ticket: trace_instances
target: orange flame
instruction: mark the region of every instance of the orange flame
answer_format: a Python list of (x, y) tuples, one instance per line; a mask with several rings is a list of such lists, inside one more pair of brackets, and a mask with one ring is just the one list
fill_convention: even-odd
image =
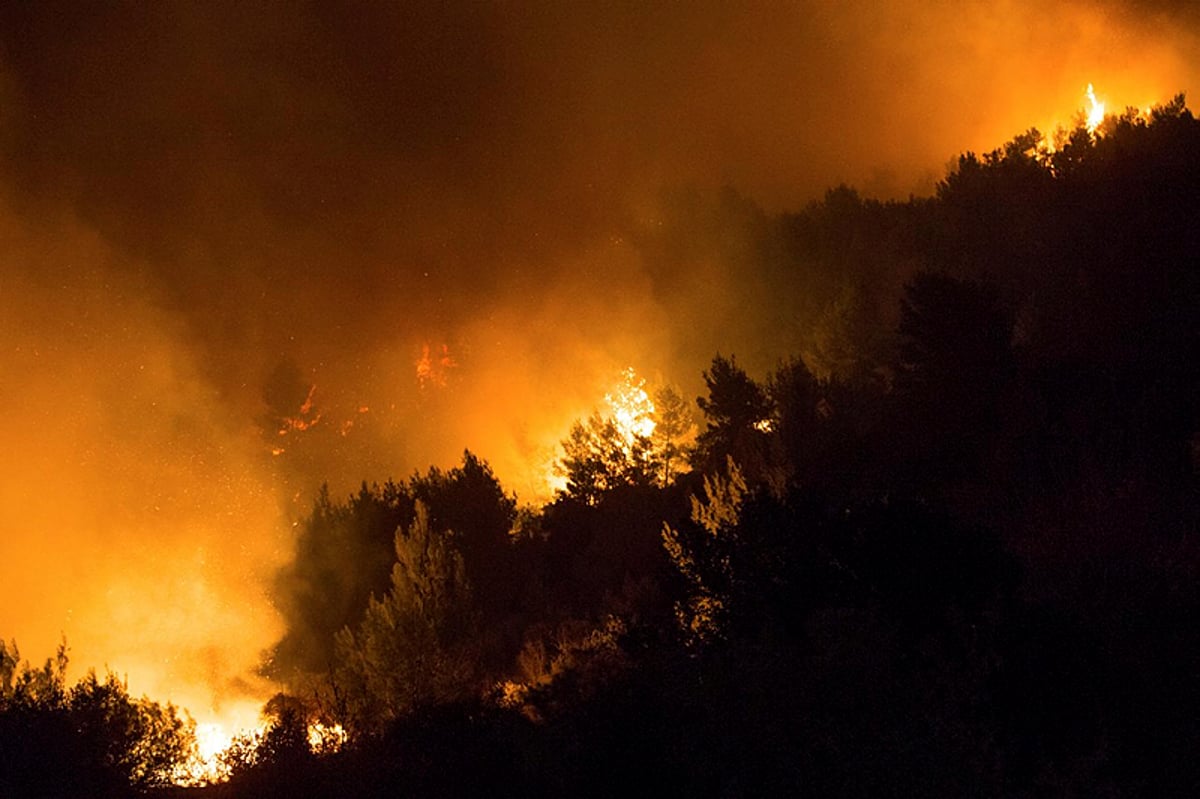
[(628, 367), (622, 372), (621, 381), (612, 392), (605, 394), (604, 399), (610, 409), (613, 420), (628, 445), (631, 445), (636, 437), (648, 437), (652, 435), (656, 426), (654, 420), (655, 406), (645, 389), (645, 380), (638, 377), (633, 367)]
[(1099, 127), (1104, 122), (1106, 108), (1105, 103), (1098, 100), (1095, 95), (1093, 85), (1089, 83), (1086, 90), (1086, 94), (1088, 102), (1088, 107), (1086, 113), (1086, 126), (1089, 133), (1094, 134)]
[(313, 384), (310, 387), (305, 400), (301, 405), (295, 415), (281, 418), (279, 424), (278, 436), (284, 436), (293, 431), (306, 431), (320, 422), (322, 414), (319, 410), (312, 416), (313, 400), (317, 385)]
[(450, 370), (459, 366), (450, 353), (448, 345), (442, 344), (438, 355), (432, 354), (429, 343), (423, 343), (421, 357), (416, 362), (416, 375), (418, 383), (421, 389), (425, 389), (431, 386), (437, 388), (444, 388), (447, 384)]

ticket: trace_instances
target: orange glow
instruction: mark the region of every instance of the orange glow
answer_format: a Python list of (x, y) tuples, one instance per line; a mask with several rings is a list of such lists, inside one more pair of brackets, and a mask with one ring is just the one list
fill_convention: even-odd
[[(1095, 137), (1105, 121), (1107, 104), (1098, 99), (1092, 83), (1088, 83), (1084, 95), (1086, 106), (1078, 111), (1077, 120), (1082, 119), (1083, 125), (1089, 134)], [(1037, 144), (1037, 152), (1041, 158), (1053, 153), (1058, 149), (1067, 133), (1063, 123), (1057, 122), (1053, 133), (1044, 133)], [(1152, 110), (1150, 105), (1136, 110), (1135, 115), (1148, 120)]]
[[(871, 197), (929, 193), (956, 152), (994, 148), (1027, 126), (1075, 107), (1088, 79), (1088, 118), (1127, 97), (1144, 106), (1196, 86), (1195, 37), (1186, 29), (1113, 19), (1098, 3), (838, 4), (779, 4), (741, 15), (734, 4), (686, 4), (688, 13), (626, 15), (640, 4), (596, 4), (595, 14), (485, 13), (501, 25), (470, 45), (490, 67), (406, 68), (430, 49), (403, 47), (365, 11), (330, 40), (324, 15), (299, 9), (286, 36), (263, 35), (279, 23), (248, 3), (245, 23), (232, 31), (204, 4), (163, 12), (156, 28), (139, 29), (133, 4), (81, 28), (88, 50), (50, 18), (9, 33), (32, 57), (0, 52), (0, 235), (5, 259), (0, 275), (0, 585), (0, 633), (36, 662), (66, 636), (73, 673), (109, 665), (127, 678), (131, 693), (181, 705), (197, 722), (208, 756), (237, 732), (259, 728), (258, 707), (281, 688), (259, 677), (260, 659), (284, 631), (270, 598), (274, 576), (293, 556), (293, 524), (323, 480), (337, 497), (360, 483), (458, 463), (465, 446), (487, 460), (523, 504), (549, 500), (563, 481), (550, 468), (573, 421), (598, 408), (614, 417), (627, 440), (654, 432), (651, 396), (627, 364), (693, 381), (716, 349), (765, 340), (758, 291), (702, 236), (685, 269), (657, 262), (621, 229), (630, 219), (668, 220), (662, 186), (733, 187), (771, 214), (798, 209), (844, 180)], [(295, 391), (264, 417), (261, 377), (284, 355), (300, 364)], [(292, 71), (295, 53), (312, 44), (313, 68)], [(763, 374), (774, 356), (763, 351), (746, 367)], [(392, 84), (407, 75), (436, 81), (415, 88)]]
[(176, 778), (176, 782), (185, 785), (213, 784), (229, 778), (228, 767), (221, 759), (238, 736), (261, 736), (266, 728), (257, 703), (243, 702), (227, 709), (222, 714), (206, 716), (206, 721), (196, 721), (197, 754), (193, 761), (187, 764)]
[(308, 742), (311, 749), (316, 752), (327, 752), (336, 751), (346, 744), (349, 736), (341, 724), (326, 725), (320, 722), (314, 722), (308, 726)]
[(620, 381), (611, 392), (604, 394), (604, 400), (616, 425), (626, 442), (626, 449), (630, 448), (637, 437), (649, 437), (653, 434), (655, 427), (654, 415), (656, 407), (645, 389), (645, 380), (638, 377), (633, 367), (628, 367), (622, 372)]
[(1086, 126), (1089, 133), (1094, 134), (1099, 127), (1103, 123), (1105, 116), (1105, 103), (1098, 101), (1094, 92), (1093, 85), (1089, 83), (1086, 90), (1086, 95), (1088, 103), (1086, 110)]
[(420, 389), (446, 387), (449, 377), (449, 372), (459, 366), (450, 353), (448, 345), (442, 344), (440, 348), (440, 353), (433, 353), (429, 344), (424, 342), (420, 358), (416, 362), (416, 376)]
[[(291, 544), (271, 455), (264, 450), (260, 428), (240, 420), (214, 399), (217, 394), (181, 330), (164, 311), (108, 266), (117, 257), (88, 232), (67, 226), (39, 232), (0, 209), (0, 233), (19, 265), (8, 270), (0, 297), (0, 365), (4, 374), (21, 377), (0, 382), (0, 437), (7, 455), (0, 463), (0, 568), (6, 599), (0, 606), (0, 636), (15, 640), (32, 663), (41, 662), (64, 637), (69, 651), (68, 680), (73, 682), (89, 669), (109, 667), (126, 681), (131, 695), (175, 704), (202, 725), (220, 723), (233, 730), (255, 722), (260, 706), (279, 689), (257, 675), (261, 654), (283, 627), (267, 597), (271, 578), (289, 557)], [(84, 319), (88, 324), (45, 324), (44, 319)]]
[(278, 436), (285, 436), (292, 432), (302, 432), (310, 429), (320, 422), (322, 415), (320, 411), (313, 413), (313, 401), (317, 386), (313, 384), (309, 388), (306, 398), (299, 408), (296, 414), (281, 419), (278, 431)]

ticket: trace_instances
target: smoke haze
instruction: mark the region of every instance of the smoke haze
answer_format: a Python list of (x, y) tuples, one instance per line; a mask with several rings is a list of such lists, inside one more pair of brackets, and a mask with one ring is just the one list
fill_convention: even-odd
[[(310, 3), (7, 4), (0, 13), (0, 437), (8, 454), (0, 468), (0, 632), (39, 659), (65, 634), (76, 662), (129, 673), (132, 690), (183, 702), (199, 715), (226, 700), (264, 695), (252, 672), (279, 630), (265, 590), (272, 573), (290, 557), (289, 526), (325, 480), (339, 496), (359, 483), (455, 463), (465, 446), (487, 460), (520, 500), (545, 498), (545, 468), (573, 419), (588, 413), (623, 367), (692, 389), (712, 352), (733, 350), (756, 370), (787, 353), (760, 346), (772, 286), (745, 286), (718, 253), (698, 253), (683, 285), (664, 280), (635, 235), (661, 223), (671, 191), (732, 186), (771, 213), (800, 208), (840, 181), (883, 199), (930, 192), (957, 152), (991, 149), (1025, 128), (1067, 122), (1090, 82), (1112, 108), (1160, 102), (1195, 85), (1196, 13), (1168, 3), (799, 3), (456, 3), (432, 5)], [(416, 367), (427, 357), (432, 377), (419, 381)]]

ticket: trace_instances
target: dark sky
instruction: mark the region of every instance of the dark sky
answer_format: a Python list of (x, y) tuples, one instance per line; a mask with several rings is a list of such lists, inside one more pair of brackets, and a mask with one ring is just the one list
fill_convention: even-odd
[[(685, 300), (665, 301), (626, 232), (657, 220), (664, 188), (732, 186), (771, 212), (799, 208), (842, 180), (881, 198), (928, 192), (956, 153), (992, 148), (1032, 125), (1049, 128), (1081, 107), (1088, 82), (1115, 108), (1159, 102), (1194, 85), (1197, 13), (1173, 3), (869, 2), (695, 2), (234, 3), (3, 3), (0, 15), (0, 434), (8, 454), (0, 472), (0, 576), (15, 599), (0, 610), (0, 636), (16, 635), (37, 656), (66, 631), (83, 662), (119, 665), (149, 689), (204, 684), (214, 697), (237, 683), (276, 629), (261, 581), (290, 554), (286, 520), (306, 508), (320, 479), (342, 489), (433, 465), (451, 466), (466, 445), (488, 460), (520, 498), (537, 498), (554, 445), (628, 365), (652, 379), (694, 384), (705, 363), (693, 355), (746, 345), (754, 310), (729, 299), (736, 275), (706, 259)], [(313, 391), (309, 435), (273, 438), (267, 397), (289, 395), (271, 380), (291, 370)], [(449, 358), (444, 385), (419, 386), (414, 369), (426, 345)], [(761, 367), (784, 353), (747, 353), (749, 364)]]

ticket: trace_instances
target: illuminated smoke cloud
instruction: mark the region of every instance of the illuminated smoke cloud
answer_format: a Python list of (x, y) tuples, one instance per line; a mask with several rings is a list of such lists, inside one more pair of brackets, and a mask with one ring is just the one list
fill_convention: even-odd
[[(720, 348), (758, 374), (776, 364), (787, 330), (763, 309), (787, 287), (746, 284), (735, 257), (767, 215), (803, 205), (843, 180), (882, 198), (930, 191), (956, 152), (991, 148), (1032, 124), (1050, 130), (1091, 81), (1111, 103), (1145, 106), (1195, 86), (1196, 14), (1180, 4), (987, 2), (943, 4), (810, 1), (781, 4), (380, 3), (348, 14), (320, 3), (294, 3), (285, 14), (258, 4), (6, 4), (0, 12), (0, 248), (0, 433), (7, 453), (0, 474), (0, 631), (38, 659), (65, 633), (78, 663), (128, 672), (132, 690), (184, 701), (196, 714), (269, 696), (252, 667), (281, 631), (262, 585), (290, 555), (289, 524), (306, 511), (323, 481), (340, 497), (359, 483), (456, 463), (466, 446), (488, 461), (523, 502), (547, 496), (546, 468), (572, 421), (596, 408), (618, 370), (631, 364), (653, 384), (676, 381), (693, 397), (706, 361)], [(743, 194), (681, 233), (687, 263), (665, 265), (647, 245), (690, 188), (707, 197), (727, 183)]]

